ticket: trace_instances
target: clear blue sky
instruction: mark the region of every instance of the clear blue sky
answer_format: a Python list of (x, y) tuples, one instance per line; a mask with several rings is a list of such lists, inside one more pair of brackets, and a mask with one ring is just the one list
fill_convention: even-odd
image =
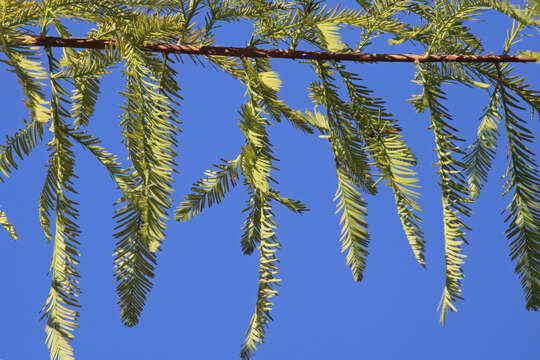
[[(312, 211), (298, 217), (281, 207), (276, 208), (277, 235), (283, 247), (279, 252), (282, 285), (273, 310), (274, 322), (269, 325), (265, 342), (254, 359), (385, 359), (442, 360), (458, 358), (531, 359), (539, 357), (540, 314), (526, 311), (522, 291), (509, 258), (508, 243), (505, 238), (502, 211), (511, 197), (501, 197), (506, 145), (503, 135), (489, 181), (467, 222), (473, 229), (467, 236), (464, 294), (465, 300), (458, 303), (459, 313), (451, 313), (443, 329), (436, 308), (444, 286), (442, 217), (432, 133), (428, 128), (427, 114), (417, 114), (406, 100), (422, 90), (413, 83), (414, 64), (350, 64), (348, 69), (357, 71), (376, 95), (388, 99), (388, 106), (404, 129), (404, 135), (419, 158), (424, 230), (427, 241), (427, 271), (416, 263), (403, 232), (390, 192), (385, 188), (375, 197), (368, 197), (369, 209), (370, 253), (363, 283), (354, 283), (340, 251), (338, 217), (334, 215), (336, 179), (328, 141), (294, 131), (285, 121), (270, 128), (279, 170), (275, 175), (282, 193), (306, 202)], [(77, 360), (104, 359), (236, 359), (256, 300), (258, 256), (242, 256), (239, 245), (246, 195), (241, 186), (233, 190), (222, 205), (210, 209), (186, 224), (170, 220), (154, 283), (138, 327), (126, 328), (120, 322), (112, 271), (114, 201), (119, 195), (105, 170), (87, 153), (76, 147), (80, 211), (81, 239), (81, 317), (74, 344)], [(0, 341), (0, 360), (48, 359), (43, 322), (38, 323), (38, 313), (45, 301), (50, 283), (47, 273), (50, 263), (51, 245), (46, 243), (38, 222), (37, 201), (45, 175), (46, 146), (42, 143), (5, 184), (0, 184), (0, 203), (21, 235), (17, 244), (0, 230), (0, 277), (2, 281)], [(246, 90), (228, 75), (196, 66), (187, 58), (179, 67), (178, 79), (184, 99), (180, 108), (182, 127), (174, 199), (175, 207), (198, 178), (220, 158), (233, 159), (244, 140), (237, 126), (237, 112)], [(103, 79), (102, 94), (89, 130), (102, 139), (109, 150), (122, 154), (118, 121), (123, 83), (117, 72)], [(488, 96), (480, 90), (447, 85), (448, 106), (463, 137), (471, 141)], [(281, 96), (292, 106), (305, 111), (313, 108), (305, 89), (314, 76), (307, 65), (276, 59), (273, 63), (283, 82)], [(16, 78), (1, 65), (0, 74), (3, 127), (0, 136), (14, 133), (28, 116)], [(474, 28), (485, 38), (485, 49), (499, 53), (510, 21), (496, 14)], [(249, 38), (249, 25), (224, 26), (217, 44), (243, 46)], [(526, 75), (529, 83), (540, 90), (540, 65), (516, 65), (516, 74)], [(422, 52), (409, 46), (389, 47), (384, 38), (368, 48), (372, 52)], [(538, 49), (538, 35), (521, 46)], [(540, 136), (540, 124), (536, 118), (529, 126)], [(530, 148), (539, 153), (538, 138)]]

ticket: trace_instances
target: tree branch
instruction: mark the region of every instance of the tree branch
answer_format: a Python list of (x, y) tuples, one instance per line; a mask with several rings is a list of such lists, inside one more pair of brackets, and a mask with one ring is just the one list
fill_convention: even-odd
[[(357, 61), (368, 62), (477, 62), (503, 63), (510, 62), (536, 62), (534, 58), (516, 55), (457, 55), (453, 54), (443, 55), (401, 54), (378, 54), (355, 52), (336, 52), (308, 51), (277, 49), (263, 49), (251, 47), (244, 47), (200, 46), (184, 44), (174, 44), (153, 42), (143, 45), (145, 51), (168, 53), (179, 53), (199, 55), (262, 58), (280, 58), (314, 60)], [(115, 41), (110, 39), (70, 38), (47, 36), (42, 37), (38, 36), (28, 35), (19, 37), (11, 37), (11, 41), (40, 46), (103, 49), (108, 46), (115, 46)]]

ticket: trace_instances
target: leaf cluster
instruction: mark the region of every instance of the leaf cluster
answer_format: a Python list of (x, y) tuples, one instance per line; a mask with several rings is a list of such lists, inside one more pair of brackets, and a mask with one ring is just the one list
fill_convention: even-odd
[[(143, 46), (149, 42), (174, 43), (201, 46), (213, 45), (223, 23), (249, 21), (253, 26), (247, 47), (283, 46), (289, 49), (308, 47), (330, 52), (364, 51), (376, 37), (389, 34), (391, 45), (412, 42), (429, 54), (482, 54), (485, 46), (469, 25), (490, 8), (514, 19), (503, 48), (504, 55), (531, 29), (539, 30), (540, 2), (528, 0), (522, 8), (495, 0), (425, 1), (357, 1), (359, 8), (330, 7), (320, 0), (273, 1), (217, 0), (179, 0), (85, 1), (59, 0), (35, 1), (5, 0), (0, 3), (0, 61), (18, 78), (29, 114), (18, 131), (0, 144), (0, 181), (5, 181), (23, 159), (44, 141), (47, 146), (46, 176), (37, 208), (45, 237), (53, 249), (50, 271), (51, 285), (42, 313), (47, 335), (46, 341), (52, 359), (74, 359), (73, 340), (79, 317), (79, 235), (74, 143), (91, 153), (110, 175), (119, 191), (115, 215), (114, 275), (122, 323), (132, 327), (138, 323), (154, 278), (158, 252), (166, 236), (167, 221), (172, 204), (173, 176), (177, 170), (177, 145), (181, 127), (179, 107), (182, 99), (177, 70), (184, 58), (147, 52)], [(401, 119), (395, 119), (384, 100), (375, 96), (362, 78), (337, 61), (310, 61), (314, 79), (306, 89), (315, 107), (311, 110), (291, 109), (279, 95), (281, 81), (270, 60), (188, 55), (196, 64), (211, 66), (232, 76), (246, 87), (245, 101), (238, 110), (237, 123), (244, 137), (235, 160), (223, 160), (205, 173), (174, 211), (175, 220), (185, 222), (224, 199), (233, 188), (242, 183), (247, 198), (239, 247), (244, 255), (259, 255), (257, 298), (240, 352), (241, 359), (250, 359), (265, 339), (280, 281), (277, 228), (273, 205), (277, 203), (300, 215), (309, 209), (301, 201), (281, 195), (275, 176), (278, 160), (268, 128), (284, 121), (306, 135), (326, 139), (336, 167), (336, 211), (339, 215), (341, 249), (355, 282), (363, 279), (371, 238), (367, 225), (368, 198), (377, 194), (384, 183), (392, 193), (404, 233), (417, 262), (425, 268), (425, 241), (421, 226), (416, 158), (402, 134)], [(440, 306), (442, 324), (461, 298), (467, 226), (466, 219), (487, 180), (501, 134), (506, 136), (508, 157), (503, 194), (512, 194), (505, 212), (511, 258), (525, 294), (527, 310), (540, 309), (540, 175), (531, 146), (534, 137), (520, 111), (530, 107), (533, 117), (540, 115), (540, 94), (514, 73), (512, 66), (487, 63), (443, 63), (418, 66), (414, 80), (423, 90), (410, 101), (418, 113), (427, 113), (434, 140), (442, 199), (445, 253), (445, 280)], [(127, 157), (125, 164), (102, 146), (99, 137), (88, 132), (100, 92), (101, 79), (118, 68), (125, 80), (119, 123)], [(489, 99), (480, 118), (476, 139), (466, 147), (446, 105), (445, 86), (456, 83), (488, 92)], [(65, 48), (61, 52), (29, 46), (19, 41), (24, 36), (54, 32), (61, 37), (72, 37), (68, 21), (83, 21), (92, 26), (85, 37), (114, 40), (115, 45), (102, 50)], [(0, 209), (0, 224), (15, 241), (18, 236), (5, 211)], [(357, 32), (356, 44), (347, 43), (340, 34), (343, 27)], [(539, 59), (538, 48), (523, 53)]]

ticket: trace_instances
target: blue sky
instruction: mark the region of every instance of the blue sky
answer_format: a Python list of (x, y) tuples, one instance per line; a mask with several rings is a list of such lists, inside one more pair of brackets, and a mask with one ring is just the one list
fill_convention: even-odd
[[(451, 313), (442, 329), (436, 309), (444, 286), (442, 210), (435, 163), (434, 142), (426, 114), (417, 114), (406, 100), (422, 90), (413, 83), (414, 64), (349, 64), (378, 96), (386, 99), (414, 152), (418, 155), (427, 261), (427, 271), (416, 263), (400, 225), (391, 193), (384, 186), (376, 197), (367, 197), (369, 208), (370, 254), (363, 282), (355, 284), (340, 251), (338, 218), (334, 213), (335, 171), (327, 140), (297, 132), (284, 122), (271, 127), (270, 134), (279, 163), (276, 175), (281, 193), (306, 202), (311, 211), (300, 217), (281, 207), (276, 207), (277, 235), (283, 247), (279, 252), (282, 283), (264, 343), (254, 359), (436, 359), (471, 358), (516, 359), (534, 358), (539, 352), (540, 314), (526, 311), (522, 292), (511, 261), (501, 213), (511, 198), (501, 196), (506, 161), (504, 136), (499, 139), (499, 151), (486, 187), (474, 208), (474, 215), (466, 221), (473, 229), (467, 236), (464, 293), (465, 300), (458, 303), (458, 313)], [(74, 343), (77, 359), (236, 359), (255, 304), (258, 258), (242, 256), (239, 245), (246, 195), (241, 187), (235, 188), (222, 204), (204, 212), (187, 224), (170, 220), (154, 283), (138, 327), (126, 328), (120, 322), (112, 270), (114, 200), (120, 195), (105, 171), (86, 151), (76, 148), (81, 235), (81, 319)], [(48, 291), (51, 245), (46, 243), (38, 222), (37, 201), (45, 175), (45, 144), (41, 144), (19, 167), (6, 184), (0, 184), (0, 203), (21, 237), (16, 243), (0, 231), (0, 271), (3, 287), (0, 303), (3, 324), (0, 329), (0, 360), (47, 359), (44, 324), (37, 321)], [(244, 87), (229, 76), (194, 64), (188, 58), (176, 67), (183, 98), (179, 111), (183, 123), (179, 149), (179, 173), (175, 179), (174, 207), (181, 201), (193, 182), (221, 158), (234, 159), (244, 141), (237, 124), (237, 111), (244, 100)], [(124, 156), (118, 124), (123, 83), (117, 71), (103, 80), (102, 92), (89, 131), (101, 138), (108, 149)], [(461, 134), (470, 144), (488, 95), (480, 90), (455, 85), (445, 87), (449, 99), (446, 103)], [(280, 93), (290, 106), (303, 110), (313, 110), (305, 87), (315, 78), (308, 65), (286, 60), (272, 61), (284, 84)], [(1, 99), (4, 119), (0, 137), (14, 133), (28, 115), (15, 77), (0, 65)], [(499, 54), (510, 22), (502, 16), (493, 15), (474, 28), (485, 40), (485, 48)], [(217, 45), (243, 46), (249, 38), (249, 24), (223, 27)], [(525, 75), (535, 89), (540, 89), (540, 66), (534, 64), (516, 65), (515, 73)], [(410, 46), (389, 47), (383, 38), (367, 48), (371, 52), (422, 52)], [(518, 48), (531, 48), (538, 43), (538, 37), (524, 40)], [(536, 134), (540, 134), (537, 118), (529, 126)], [(538, 139), (530, 147), (538, 154)], [(346, 30), (346, 39), (354, 34)]]

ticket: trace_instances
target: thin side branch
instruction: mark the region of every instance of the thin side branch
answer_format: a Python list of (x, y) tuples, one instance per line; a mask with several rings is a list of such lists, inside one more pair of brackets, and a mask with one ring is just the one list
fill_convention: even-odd
[[(477, 62), (501, 63), (512, 62), (534, 62), (537, 60), (529, 57), (514, 55), (431, 55), (425, 56), (421, 54), (375, 54), (356, 52), (336, 52), (308, 51), (277, 49), (264, 49), (248, 47), (195, 46), (197, 45), (159, 43), (146, 43), (143, 48), (145, 51), (168, 53), (180, 53), (198, 55), (223, 56), (257, 58), (280, 58), (314, 60), (357, 61), (370, 62)], [(108, 46), (115, 46), (115, 41), (108, 39), (70, 38), (47, 36), (42, 37), (29, 35), (11, 39), (25, 44), (53, 47), (104, 49)]]

